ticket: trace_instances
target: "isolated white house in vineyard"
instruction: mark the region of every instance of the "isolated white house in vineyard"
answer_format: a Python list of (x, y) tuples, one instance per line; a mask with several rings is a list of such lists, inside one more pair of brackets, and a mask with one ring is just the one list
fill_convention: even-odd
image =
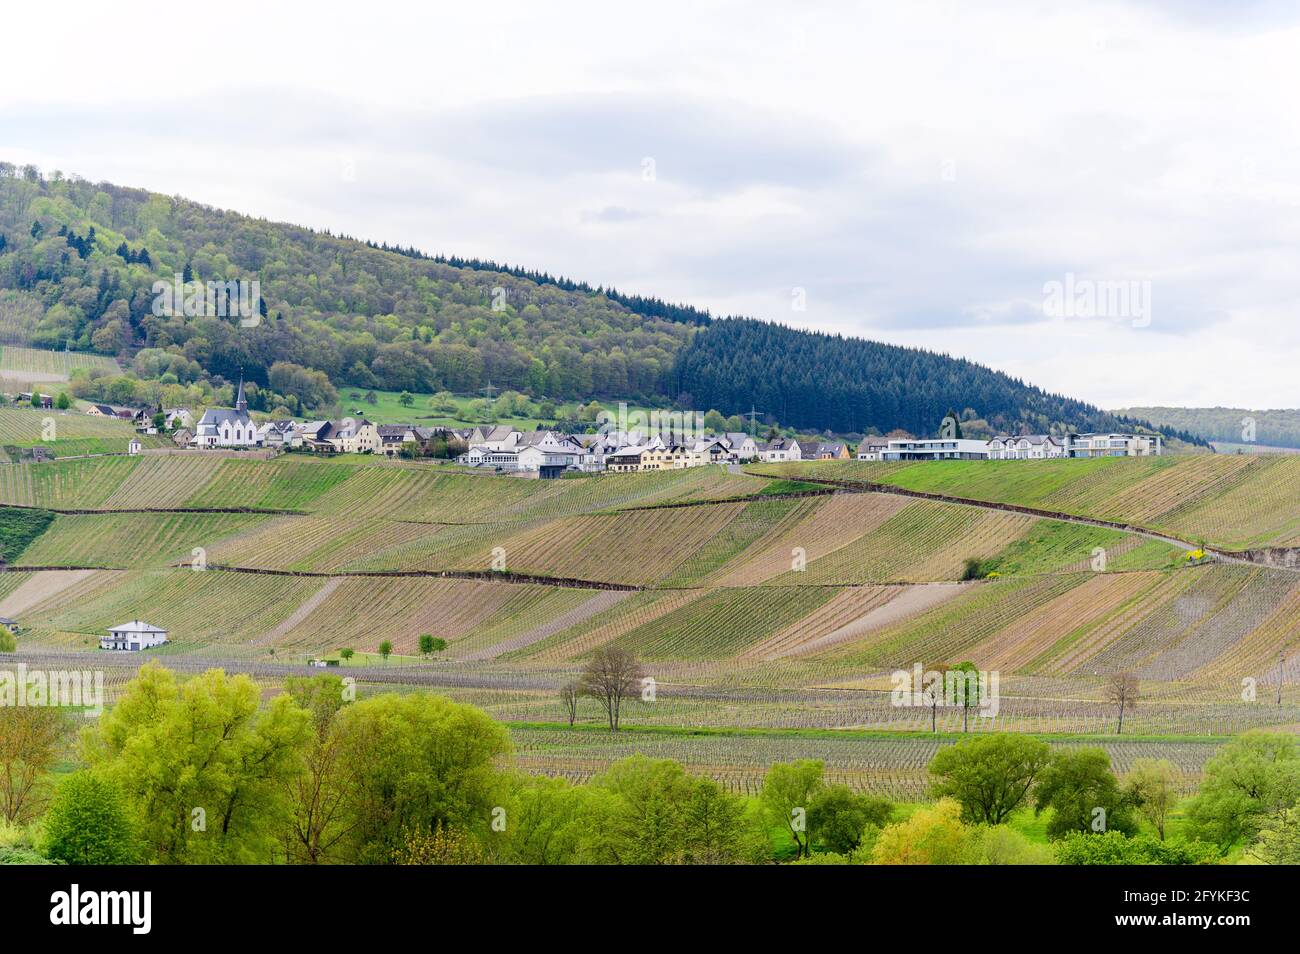
[(139, 620), (134, 620), (109, 629), (108, 635), (100, 638), (100, 648), (106, 650), (137, 651), (168, 643), (168, 631)]

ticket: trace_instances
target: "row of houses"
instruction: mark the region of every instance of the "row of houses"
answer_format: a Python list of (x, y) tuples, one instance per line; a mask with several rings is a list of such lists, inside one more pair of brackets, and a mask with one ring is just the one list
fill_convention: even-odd
[[(327, 454), (356, 452), (396, 457), (409, 445), (426, 454), (437, 439), (466, 446), (456, 462), (464, 466), (549, 478), (572, 472), (642, 472), (754, 461), (767, 462), (837, 459), (904, 461), (955, 459), (1033, 459), (1160, 455), (1161, 436), (1114, 433), (998, 436), (991, 439), (939, 438), (863, 439), (854, 454), (846, 443), (779, 437), (763, 442), (741, 431), (685, 437), (619, 432), (572, 435), (553, 430), (524, 431), (509, 425), (482, 425), (473, 428), (423, 427), (407, 424), (377, 425), (364, 419), (307, 421), (277, 420), (258, 424), (249, 416), (242, 379), (234, 408), (208, 408), (191, 433), (187, 421), (173, 435), (178, 444), (200, 448), (292, 448)], [(180, 414), (185, 409), (173, 409), (166, 414)]]
[(912, 461), (958, 459), (1023, 460), (1069, 458), (1160, 456), (1163, 450), (1161, 436), (1114, 432), (1103, 433), (1069, 434), (1059, 437), (1052, 435), (1000, 435), (988, 440), (955, 438), (921, 439), (866, 439), (859, 445), (856, 456), (858, 460), (879, 461)]
[(92, 403), (87, 405), (85, 413), (90, 416), (113, 418), (133, 422), (138, 433), (155, 434), (159, 433), (159, 429), (154, 420), (157, 413), (163, 413), (163, 430), (170, 432), (179, 429), (190, 429), (193, 425), (193, 416), (191, 410), (183, 407), (173, 408), (139, 408), (99, 403)]
[(463, 437), (469, 449), (457, 459), (462, 465), (546, 477), (556, 477), (566, 472), (644, 472), (748, 461), (776, 461), (837, 458), (850, 459), (849, 447), (842, 443), (799, 442), (792, 438), (778, 438), (766, 443), (740, 431), (683, 438), (671, 433), (665, 436), (620, 432), (568, 435), (551, 430), (525, 432), (506, 425), (488, 426), (473, 429)]

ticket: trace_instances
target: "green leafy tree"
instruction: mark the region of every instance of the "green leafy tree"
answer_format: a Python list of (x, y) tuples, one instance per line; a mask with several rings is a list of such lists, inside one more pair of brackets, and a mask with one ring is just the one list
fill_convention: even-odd
[(509, 790), (496, 762), (512, 751), (507, 730), (481, 710), (424, 692), (404, 695), (386, 694), (363, 699), (342, 708), (336, 717), (340, 736), (339, 769), (349, 771), (340, 821), (348, 832), (338, 845), (337, 856), (352, 863), (385, 863), (393, 859), (413, 829), (433, 833), (439, 826), (465, 831), (480, 839), (490, 838), (494, 807), (504, 807)]
[(1263, 823), (1257, 839), (1251, 850), (1251, 856), (1266, 864), (1277, 865), (1300, 865), (1300, 808), (1290, 807), (1273, 815)]
[(1049, 807), (1053, 810), (1046, 829), (1049, 839), (1056, 840), (1069, 831), (1091, 832), (1118, 831), (1132, 835), (1137, 828), (1130, 806), (1110, 768), (1109, 756), (1100, 748), (1083, 748), (1057, 752), (1040, 776), (1035, 793), (1035, 814)]
[(858, 847), (867, 827), (883, 828), (889, 821), (893, 813), (893, 804), (886, 799), (855, 793), (845, 785), (837, 784), (824, 787), (814, 795), (808, 808), (807, 818), (811, 842), (830, 852), (848, 854)]
[(287, 677), (284, 691), (309, 715), (312, 735), (305, 752), (302, 770), (287, 780), (286, 791), (291, 813), (283, 837), (285, 856), (293, 864), (319, 864), (339, 860), (339, 848), (348, 831), (343, 809), (356, 765), (344, 761), (337, 716), (350, 697), (340, 676), (321, 675), (311, 678)]
[(519, 864), (546, 865), (605, 862), (610, 858), (603, 844), (607, 832), (606, 821), (614, 813), (617, 797), (606, 789), (585, 785), (574, 785), (565, 779), (518, 775), (512, 779), (508, 807), (509, 824), (506, 833), (507, 840), (503, 853), (504, 860)]
[(1169, 760), (1161, 759), (1140, 758), (1134, 761), (1123, 781), (1124, 796), (1143, 818), (1155, 828), (1160, 839), (1165, 840), (1167, 821), (1179, 799), (1178, 792), (1179, 771)]
[(284, 693), (262, 708), (260, 688), (250, 677), (211, 670), (180, 683), (174, 674), (153, 660), (145, 665), (84, 741), (89, 765), (118, 786), (133, 814), (146, 859), (166, 863), (247, 863), (269, 861), (290, 813), (284, 795), (287, 782), (299, 772), (311, 731), (308, 714)]
[(83, 770), (66, 777), (60, 785), (45, 817), (43, 851), (48, 858), (71, 865), (101, 865), (134, 864), (140, 860), (139, 844), (131, 815), (121, 791), (114, 783), (91, 771)]
[(61, 391), (56, 398), (55, 407), (61, 410), (66, 410), (72, 407), (72, 401), (66, 391)]
[(386, 664), (393, 651), (393, 647), (391, 641), (385, 640), (379, 644), (379, 653)]
[(1057, 861), (1050, 846), (1035, 843), (1009, 826), (981, 826), (968, 827), (961, 855), (961, 863), (968, 865), (1036, 865), (1053, 864)]
[(782, 826), (792, 838), (796, 849), (796, 859), (810, 854), (810, 842), (808, 830), (808, 811), (815, 797), (823, 787), (824, 762), (817, 760), (798, 760), (787, 763), (778, 763), (771, 766), (765, 777), (759, 800), (771, 824)]
[(883, 828), (871, 848), (871, 861), (876, 864), (897, 865), (944, 865), (961, 863), (969, 831), (961, 821), (962, 807), (953, 799), (943, 798), (933, 805), (921, 808), (903, 821)]
[(1296, 805), (1300, 797), (1300, 764), (1295, 739), (1292, 735), (1255, 730), (1238, 737), (1224, 746), (1206, 763), (1199, 791), (1184, 805), (1192, 836), (1215, 843), (1225, 849), (1243, 841), (1253, 840), (1265, 823), (1279, 813)]
[(408, 408), (413, 406), (414, 402), (414, 397), (410, 392), (403, 390), (399, 396), (398, 400), (401, 405)]
[(932, 792), (936, 798), (951, 797), (960, 804), (963, 820), (969, 823), (1000, 824), (1025, 802), (1034, 784), (1050, 762), (1051, 750), (1045, 742), (1031, 737), (1004, 733), (997, 733), (974, 737), (941, 749), (930, 763), (929, 771), (934, 780)]
[[(0, 704), (0, 817), (13, 824), (26, 824), (39, 815), (48, 801), (52, 782), (51, 772), (65, 748), (69, 727), (64, 712), (56, 706), (41, 706)], [(7, 630), (0, 629), (0, 633), (8, 634)]]
[(591, 788), (604, 790), (614, 797), (602, 807), (601, 839), (596, 850), (619, 864), (724, 863), (739, 861), (749, 853), (744, 808), (740, 800), (721, 789), (715, 781), (689, 776), (679, 762), (636, 755), (613, 763), (606, 772), (592, 780)]
[(345, 661), (350, 661), (355, 654), (355, 650), (351, 648), (343, 648), (339, 650), (340, 657)]

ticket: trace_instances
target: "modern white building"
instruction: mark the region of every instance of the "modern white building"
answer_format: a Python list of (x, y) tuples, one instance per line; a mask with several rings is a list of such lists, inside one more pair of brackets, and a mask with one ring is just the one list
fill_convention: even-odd
[(989, 453), (988, 442), (984, 440), (955, 438), (941, 438), (937, 439), (904, 439), (890, 440), (881, 454), (880, 460), (891, 461), (914, 461), (960, 459), (966, 460), (988, 459)]
[(521, 448), (515, 455), (516, 469), (522, 472), (535, 473), (542, 478), (552, 478), (560, 476), (566, 470), (576, 471), (580, 469), (586, 451), (577, 451), (566, 448), (543, 447), (536, 445), (528, 445)]
[(164, 644), (169, 641), (167, 631), (139, 620), (133, 621), (108, 629), (109, 635), (100, 638), (100, 648), (104, 650), (138, 651)]
[(1129, 433), (1089, 433), (1065, 435), (1064, 443), (1064, 456), (1075, 458), (1106, 457), (1131, 457), (1160, 456), (1162, 452), (1162, 439), (1160, 435), (1140, 435)]

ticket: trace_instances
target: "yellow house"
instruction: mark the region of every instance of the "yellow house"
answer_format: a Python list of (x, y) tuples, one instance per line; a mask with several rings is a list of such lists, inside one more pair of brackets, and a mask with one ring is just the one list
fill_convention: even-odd
[(339, 423), (327, 439), (342, 453), (378, 453), (382, 446), (382, 440), (376, 426), (368, 421), (345, 420)]
[(645, 471), (680, 469), (693, 466), (697, 459), (695, 454), (691, 450), (680, 444), (646, 450), (641, 456), (640, 470)]

